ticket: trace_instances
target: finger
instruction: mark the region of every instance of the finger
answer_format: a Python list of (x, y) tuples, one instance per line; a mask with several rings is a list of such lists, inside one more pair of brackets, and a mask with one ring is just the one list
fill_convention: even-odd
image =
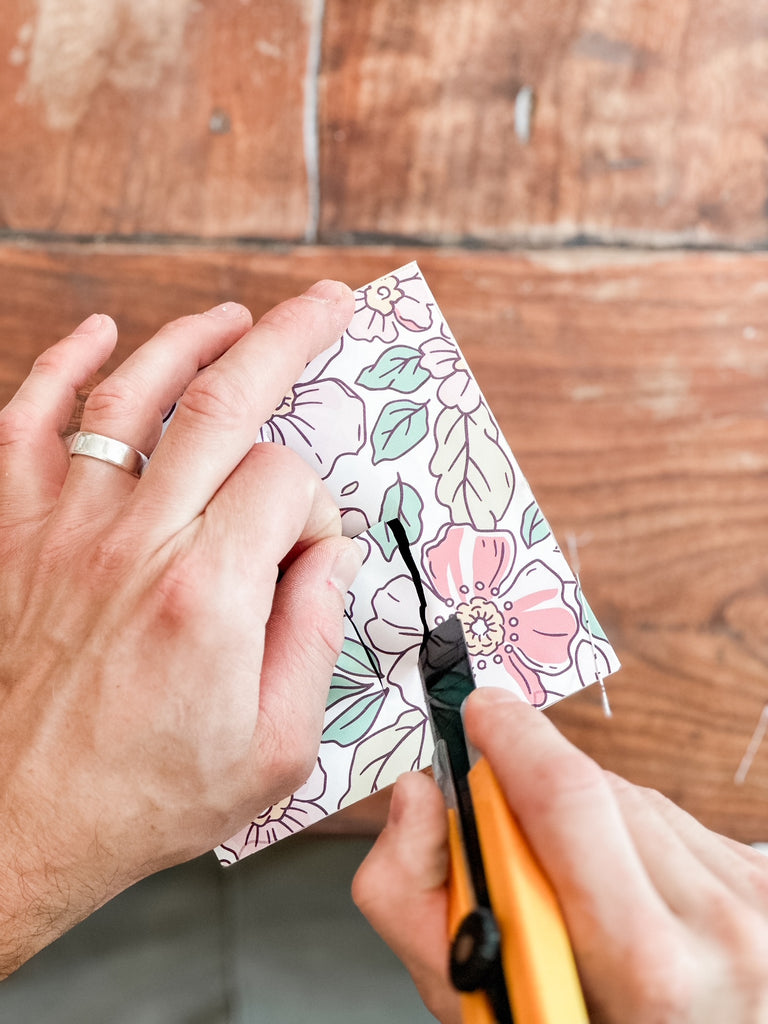
[(231, 349), (191, 383), (180, 401), (175, 415), (134, 495), (134, 514), (162, 539), (183, 527), (201, 513), (215, 493), (253, 445), (260, 428), (312, 358), (336, 341), (346, 326), (353, 312), (353, 296), (347, 287), (337, 282), (321, 282), (304, 295), (283, 303), (269, 313)]
[(446, 1024), (460, 1021), (459, 997), (449, 981), (448, 901), (446, 884), (448, 871), (447, 819), (443, 799), (438, 787), (425, 775), (411, 773), (400, 777), (394, 787), (387, 824), (354, 878), (352, 890), (353, 899), (372, 926), (407, 967), (425, 1002), (433, 1014)]
[(558, 896), (583, 975), (597, 979), (612, 965), (631, 957), (643, 967), (641, 953), (651, 958), (662, 953), (648, 948), (648, 934), (665, 935), (672, 915), (651, 882), (624, 821), (619, 804), (601, 768), (562, 737), (546, 717), (503, 690), (482, 687), (470, 696), (465, 707), (465, 725), (469, 739), (486, 756), (522, 829)]
[(75, 405), (77, 393), (108, 359), (116, 344), (117, 334), (114, 322), (107, 316), (94, 314), (81, 324), (73, 333), (44, 352), (37, 358), (29, 375), (0, 415), (0, 476), (3, 480), (1, 514), (37, 515), (41, 509), (47, 510), (58, 495), (69, 465), (69, 459), (60, 439)]
[[(360, 545), (341, 537), (339, 510), (318, 476), (294, 452), (281, 445), (262, 443), (254, 445), (199, 517), (179, 538), (189, 533), (207, 561), (227, 568), (230, 616), (243, 636), (257, 637), (263, 648), (260, 685), (253, 686), (253, 675), (247, 669), (240, 684), (245, 692), (227, 697), (251, 708), (253, 750), (243, 777), (246, 802), (256, 781), (261, 789), (270, 782), (275, 799), (281, 799), (306, 780), (316, 755), (331, 675), (343, 641), (343, 613), (346, 590), (362, 561)], [(276, 586), (279, 565), (285, 566), (284, 576)]]
[(210, 501), (204, 515), (206, 538), (215, 533), (214, 546), (232, 548), (236, 556), (247, 563), (249, 577), (255, 581), (276, 579), (278, 568), (285, 569), (302, 551), (321, 540), (341, 535), (341, 521), (338, 507), (319, 477), (294, 451), (280, 444), (262, 442), (252, 446), (238, 466)]
[(761, 854), (711, 831), (655, 790), (634, 786), (622, 778), (609, 774), (609, 778), (636, 846), (654, 883), (676, 913), (693, 921), (708, 920), (712, 913), (721, 911), (724, 899), (730, 894), (748, 906), (768, 908), (768, 860)]
[(339, 536), (316, 542), (291, 563), (276, 589), (267, 628), (261, 676), (259, 718), (253, 748), (253, 766), (248, 775), (263, 785), (267, 779), (275, 786), (272, 800), (281, 799), (304, 783), (310, 775), (318, 754), (325, 708), (333, 671), (342, 647), (345, 596), (362, 562), (362, 549), (353, 541)]
[[(166, 325), (149, 341), (136, 350), (122, 365), (94, 388), (85, 404), (81, 429), (110, 437), (148, 454), (152, 452), (161, 434), (163, 417), (202, 367), (207, 366), (240, 339), (253, 323), (247, 308), (235, 303), (227, 303), (201, 314), (180, 318)], [(74, 457), (64, 492), (66, 514), (78, 522), (104, 508), (111, 512), (119, 508), (119, 498), (133, 491), (137, 481), (129, 473), (117, 471), (109, 464), (89, 457)]]
[[(710, 850), (726, 849), (737, 859), (732, 861), (733, 864), (749, 864), (768, 869), (768, 858), (761, 852), (745, 844), (713, 831), (705, 826), (694, 817), (672, 801), (656, 790), (638, 786), (633, 788), (640, 791), (646, 800), (652, 803), (658, 812), (706, 862)], [(620, 795), (631, 784), (619, 776), (607, 771), (608, 780)], [(712, 840), (717, 840), (716, 844), (712, 846)]]

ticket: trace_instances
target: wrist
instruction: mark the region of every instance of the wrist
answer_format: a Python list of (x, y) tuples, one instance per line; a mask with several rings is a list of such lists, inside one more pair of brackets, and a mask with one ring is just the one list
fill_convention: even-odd
[(5, 978), (33, 956), (124, 888), (92, 843), (82, 842), (58, 794), (51, 792), (49, 799), (42, 799), (39, 793), (30, 793), (19, 782), (20, 771), (15, 777), (3, 779), (4, 810), (0, 840), (0, 979)]
[(100, 897), (80, 884), (73, 864), (53, 863), (53, 857), (35, 843), (34, 833), (21, 833), (15, 828), (4, 827), (0, 845), (0, 980), (7, 977), (34, 955), (65, 932), (109, 897), (105, 892)]

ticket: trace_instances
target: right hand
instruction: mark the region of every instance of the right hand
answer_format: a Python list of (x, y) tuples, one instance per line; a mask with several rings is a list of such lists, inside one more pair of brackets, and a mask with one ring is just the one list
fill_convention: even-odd
[[(655, 791), (640, 788), (605, 771), (569, 743), (542, 714), (503, 690), (481, 688), (469, 697), (464, 717), (468, 738), (489, 761), (511, 807), (558, 896), (571, 939), (593, 1024), (764, 1024), (768, 1019), (768, 857), (711, 831)], [(448, 979), (446, 817), (439, 789), (424, 776), (403, 776), (394, 789), (391, 818), (354, 880), (353, 895), (361, 910), (408, 967), (427, 1005), (444, 1024), (460, 1024), (459, 1000)]]

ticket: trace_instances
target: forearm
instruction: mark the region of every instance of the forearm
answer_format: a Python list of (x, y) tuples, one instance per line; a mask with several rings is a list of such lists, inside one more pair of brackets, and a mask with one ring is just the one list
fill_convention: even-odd
[[(95, 825), (85, 827), (78, 812), (86, 804), (85, 800), (66, 803), (68, 787), (61, 765), (49, 764), (53, 771), (44, 779), (33, 753), (34, 747), (28, 747), (27, 756), (16, 760), (10, 757), (0, 774), (3, 813), (0, 834), (0, 979), (6, 978), (33, 956), (123, 889), (135, 879), (121, 876), (116, 860), (100, 840)], [(17, 714), (15, 732), (21, 731)]]
[(41, 851), (30, 850), (30, 842), (19, 843), (12, 834), (5, 833), (0, 841), (0, 980), (5, 979), (33, 956), (109, 899), (112, 894), (107, 886), (96, 886), (91, 878), (87, 886), (69, 869), (46, 862)]

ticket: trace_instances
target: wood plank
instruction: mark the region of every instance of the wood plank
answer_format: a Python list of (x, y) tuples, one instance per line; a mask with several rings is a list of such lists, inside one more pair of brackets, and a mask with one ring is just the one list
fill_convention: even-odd
[(13, 231), (116, 235), (155, 234), (303, 239), (311, 216), (303, 137), (304, 83), (316, 0), (264, 0), (258, 4), (180, 0), (79, 0), (7, 0), (0, 29), (0, 226)]
[[(558, 3), (496, 0), (428, 0), (410, 5), (391, 0), (362, 4), (349, 0), (327, 0), (321, 90), (321, 241), (332, 242), (364, 237), (456, 241), (559, 243), (577, 236), (639, 244), (760, 244), (768, 237), (768, 212), (765, 206), (768, 155), (763, 136), (768, 113), (768, 3), (764, 0), (613, 0), (562, 0)], [(528, 95), (534, 100), (529, 129), (523, 112)]]
[[(625, 665), (608, 687), (615, 716), (604, 720), (595, 687), (567, 701), (551, 713), (566, 732), (613, 770), (668, 793), (712, 826), (744, 840), (768, 840), (768, 745), (760, 751), (745, 785), (734, 787), (733, 776), (768, 693), (768, 406), (765, 399), (768, 374), (768, 255), (671, 253), (667, 255), (575, 250), (530, 255), (388, 248), (202, 249), (89, 246), (41, 248), (5, 245), (0, 250), (4, 300), (0, 309), (0, 401), (8, 398), (35, 352), (95, 309), (112, 312), (120, 323), (122, 357), (169, 317), (238, 297), (259, 313), (321, 276), (338, 276), (356, 287), (416, 255), (559, 539), (577, 537), (585, 591)], [(370, 828), (380, 816), (380, 805), (331, 828)]]

